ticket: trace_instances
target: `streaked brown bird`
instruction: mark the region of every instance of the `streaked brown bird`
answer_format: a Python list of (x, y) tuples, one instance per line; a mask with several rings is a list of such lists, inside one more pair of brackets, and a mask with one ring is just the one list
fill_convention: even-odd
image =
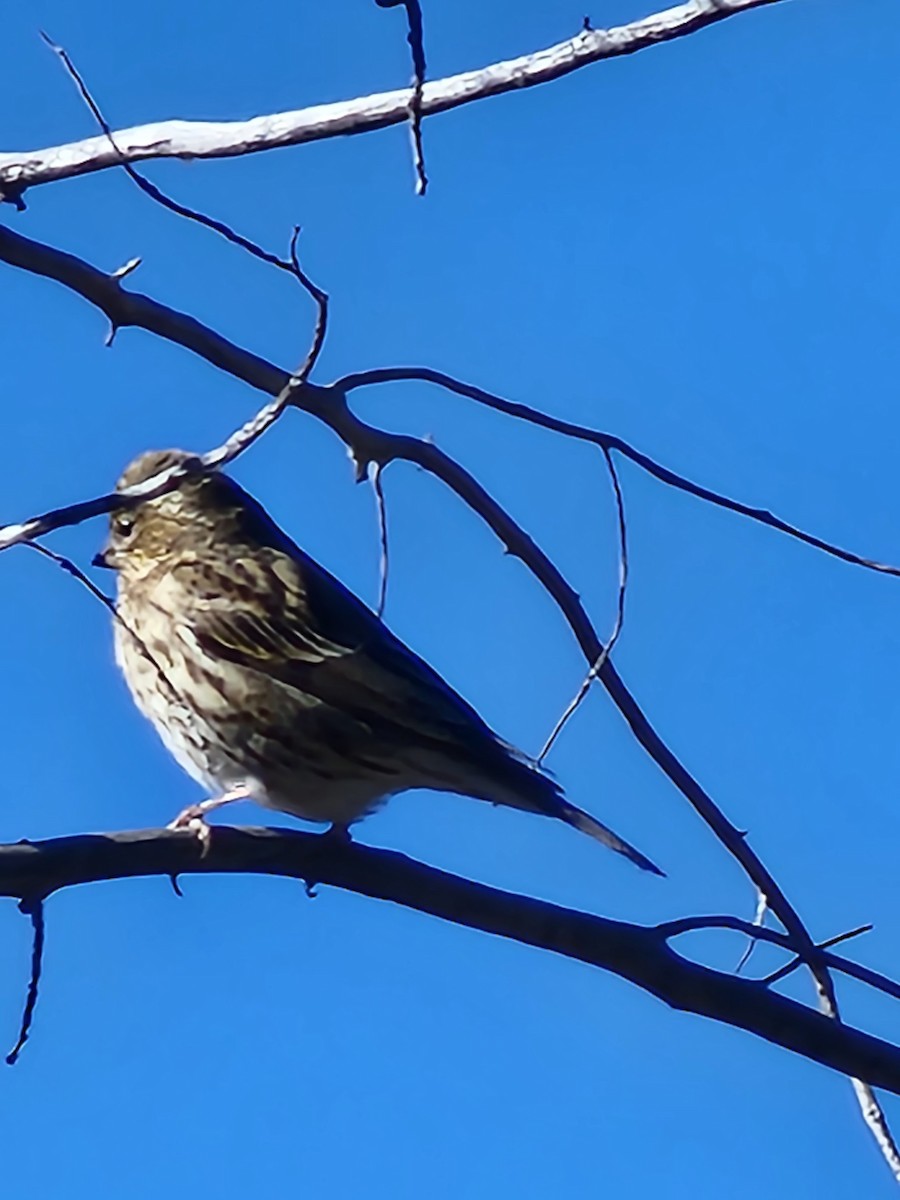
[[(307, 820), (346, 829), (397, 793), (416, 788), (433, 788), (556, 818), (590, 835), (644, 869), (662, 874), (648, 858), (565, 798), (559, 786), (524, 755), (500, 739), (477, 714), (433, 669), (404, 645), (372, 611), (298, 547), (274, 523), (258, 502), (221, 471), (189, 475), (169, 494), (112, 513), (107, 547), (94, 561), (119, 573), (115, 652), (134, 699), (181, 766), (211, 794), (210, 799), (183, 810), (174, 825), (202, 821), (204, 812), (241, 796)], [(192, 458), (183, 451), (145, 452), (130, 464), (118, 482), (119, 491)]]

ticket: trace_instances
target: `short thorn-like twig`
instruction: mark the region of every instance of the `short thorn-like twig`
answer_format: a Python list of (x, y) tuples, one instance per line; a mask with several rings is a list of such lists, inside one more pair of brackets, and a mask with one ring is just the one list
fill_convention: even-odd
[(29, 1037), (37, 1001), (42, 970), (45, 938), (44, 903), (43, 898), (20, 902), (19, 909), (31, 918), (33, 938), (30, 978), (17, 1041), (6, 1057), (6, 1063), (11, 1066), (15, 1064)]
[(604, 446), (602, 450), (610, 476), (616, 503), (619, 546), (619, 575), (616, 617), (611, 635), (599, 656), (583, 679), (578, 690), (557, 721), (537, 758), (538, 766), (542, 763), (568, 722), (579, 708), (618, 640), (623, 628), (628, 577), (628, 556), (627, 529), (623, 494), (618, 476), (610, 450)]

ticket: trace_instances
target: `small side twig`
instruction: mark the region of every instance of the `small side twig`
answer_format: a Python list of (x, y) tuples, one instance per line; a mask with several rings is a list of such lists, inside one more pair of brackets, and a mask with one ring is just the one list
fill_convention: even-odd
[(380, 546), (379, 567), (379, 591), (376, 612), (378, 617), (382, 618), (385, 610), (390, 562), (386, 506), (382, 482), (382, 463), (374, 462), (370, 466), (369, 476), (376, 502)]
[(19, 905), (20, 911), (31, 918), (33, 936), (30, 978), (17, 1041), (6, 1057), (6, 1063), (11, 1066), (17, 1062), (21, 1052), (29, 1038), (38, 996), (42, 970), (45, 939), (44, 901), (43, 898), (28, 900), (22, 900)]
[(612, 632), (608, 641), (584, 678), (578, 690), (557, 721), (540, 752), (536, 761), (540, 766), (568, 722), (580, 706), (608, 658), (620, 636), (624, 624), (626, 595), (628, 579), (628, 555), (627, 532), (623, 493), (610, 450), (603, 445), (602, 450), (610, 476), (616, 503), (619, 546), (619, 575), (616, 616)]
[[(768, 909), (767, 896), (759, 889), (757, 893), (758, 900), (752, 926), (759, 928), (765, 924), (765, 916)], [(756, 938), (748, 938), (747, 944), (735, 968), (735, 973), (739, 975), (751, 957), (756, 944)]]

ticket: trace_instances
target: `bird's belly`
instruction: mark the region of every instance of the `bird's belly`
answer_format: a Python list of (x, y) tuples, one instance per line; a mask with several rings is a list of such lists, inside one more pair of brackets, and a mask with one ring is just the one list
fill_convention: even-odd
[(280, 787), (277, 781), (267, 787), (257, 782), (254, 792), (254, 799), (265, 807), (284, 812), (306, 821), (349, 826), (374, 812), (389, 799), (390, 795), (366, 781), (336, 781), (325, 783), (316, 777), (298, 772), (290, 779), (288, 787)]
[(363, 818), (404, 787), (396, 777), (375, 771), (350, 770), (328, 749), (323, 738), (321, 714), (316, 708), (296, 704), (287, 712), (276, 712), (268, 691), (256, 692), (252, 674), (225, 665), (206, 661), (199, 673), (196, 661), (182, 654), (175, 637), (152, 643), (142, 638), (152, 662), (124, 629), (116, 629), (116, 656), (139, 710), (150, 720), (172, 757), (212, 796), (243, 786), (257, 803), (314, 822), (348, 825)]

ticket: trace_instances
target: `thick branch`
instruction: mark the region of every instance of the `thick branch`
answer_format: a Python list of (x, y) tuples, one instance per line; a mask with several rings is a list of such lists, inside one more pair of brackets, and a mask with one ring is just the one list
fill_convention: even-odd
[(752, 981), (724, 974), (685, 959), (667, 945), (665, 931), (597, 917), (475, 883), (428, 866), (400, 854), (313, 834), (282, 830), (215, 828), (205, 858), (194, 835), (156, 830), (72, 837), (0, 846), (0, 895), (32, 901), (74, 884), (157, 875), (171, 877), (187, 873), (254, 873), (293, 878), (392, 902), (460, 925), (497, 935), (605, 969), (641, 987), (674, 1008), (695, 1013), (747, 1031), (844, 1074), (865, 1077), (875, 1085), (900, 1094), (900, 1047), (833, 1021)]
[[(235, 122), (166, 121), (113, 132), (118, 154), (105, 136), (34, 151), (0, 154), (0, 199), (16, 200), (26, 188), (119, 165), (124, 160), (134, 162), (160, 158), (209, 158), (235, 156), (342, 135), (361, 133), (408, 121), (413, 89), (406, 89)], [(415, 104), (423, 117), (446, 111), (470, 102), (555, 80), (589, 64), (639, 51), (652, 45), (684, 36), (745, 10), (779, 2), (775, 0), (690, 0), (658, 13), (610, 30), (584, 30), (571, 39), (535, 53), (425, 84)]]

